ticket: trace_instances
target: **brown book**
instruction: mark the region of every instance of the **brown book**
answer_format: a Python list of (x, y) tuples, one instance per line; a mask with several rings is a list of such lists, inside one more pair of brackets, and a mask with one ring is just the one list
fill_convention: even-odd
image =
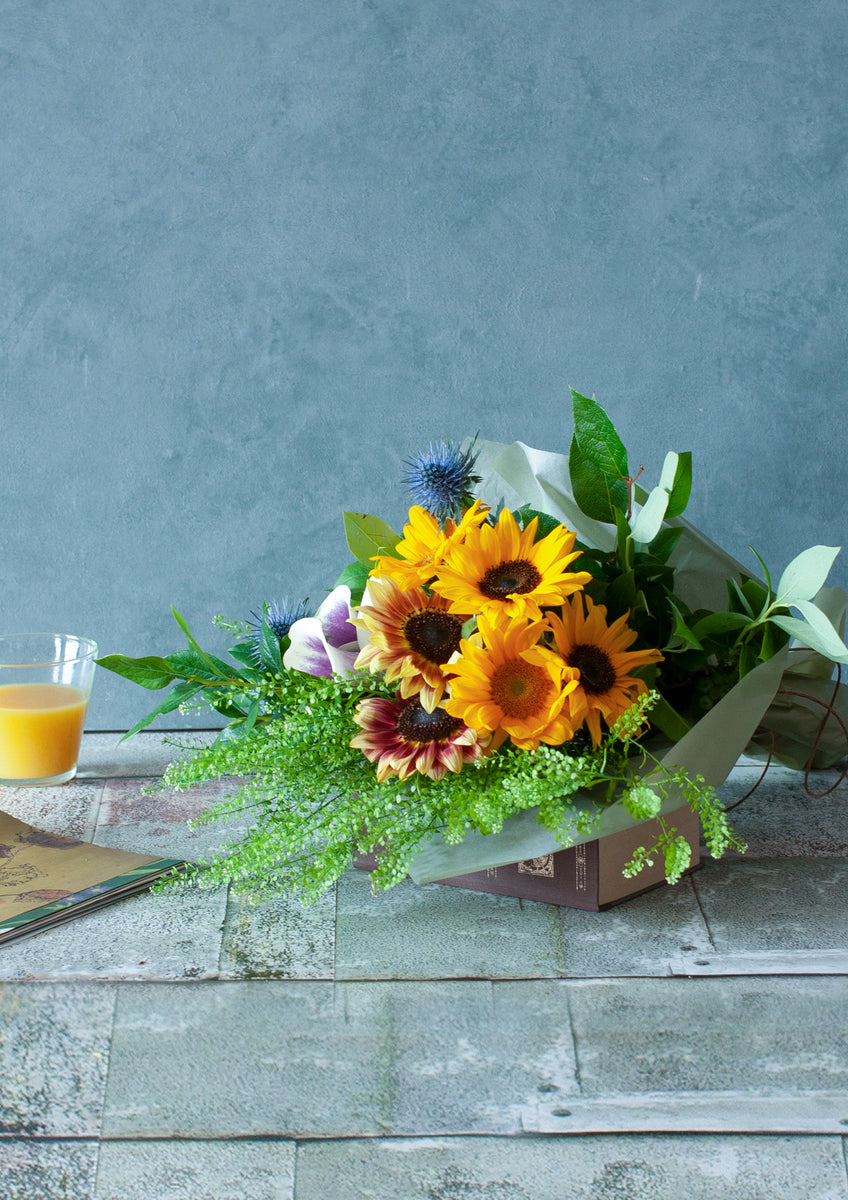
[[(665, 883), (665, 865), (663, 855), (654, 855), (654, 864), (630, 879), (622, 874), (622, 869), (638, 847), (653, 845), (659, 833), (659, 825), (655, 820), (537, 858), (436, 881), (442, 884), (538, 901), (591, 911), (600, 911)], [(696, 814), (686, 806), (668, 815), (666, 821), (688, 840), (692, 854), (689, 871), (699, 865), (700, 822)], [(369, 871), (374, 864), (373, 856), (365, 856), (354, 865)]]
[(135, 892), (148, 888), (153, 881), (185, 866), (184, 862), (98, 846), (40, 830), (0, 810), (0, 944), (20, 939), (104, 906)]

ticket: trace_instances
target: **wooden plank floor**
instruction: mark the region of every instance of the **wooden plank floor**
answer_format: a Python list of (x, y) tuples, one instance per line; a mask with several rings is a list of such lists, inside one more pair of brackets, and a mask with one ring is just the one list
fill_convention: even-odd
[[(27, 1200), (168, 1200), (368, 1198), (372, 1200), (628, 1200), (714, 1197), (848, 1200), (848, 785), (819, 800), (806, 796), (795, 773), (775, 769), (733, 816), (750, 853), (706, 865), (675, 888), (663, 888), (598, 915), (408, 880), (379, 898), (370, 895), (368, 876), (352, 870), (312, 909), (281, 898), (253, 905), (225, 890), (140, 896), (0, 951), (0, 1197)], [(221, 790), (149, 796), (142, 789), (169, 761), (159, 735), (145, 733), (119, 749), (116, 735), (87, 735), (80, 777), (61, 789), (0, 789), (0, 807), (49, 830), (164, 856), (199, 857), (232, 832), (219, 826), (190, 833), (185, 821)], [(726, 787), (728, 802), (745, 791), (759, 770), (740, 765)], [(821, 791), (835, 775), (814, 780)]]

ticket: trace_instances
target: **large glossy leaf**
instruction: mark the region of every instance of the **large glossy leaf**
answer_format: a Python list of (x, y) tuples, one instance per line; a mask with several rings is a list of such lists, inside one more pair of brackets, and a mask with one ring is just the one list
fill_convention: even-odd
[(603, 522), (614, 523), (616, 509), (626, 512), (628, 500), (626, 480), (628, 475), (626, 450), (607, 415), (597, 402), (571, 389), (574, 419), (574, 431), (569, 454), (569, 472), (575, 501), (587, 516)]
[(358, 561), (371, 567), (376, 556), (397, 556), (395, 548), (401, 537), (381, 518), (363, 513), (343, 512), (343, 519), (346, 538), (349, 549)]
[(692, 485), (692, 452), (677, 452), (669, 451), (666, 456), (661, 474), (660, 486), (669, 492), (669, 501), (665, 517), (672, 518), (681, 515), (688, 503)]
[(122, 655), (108, 655), (95, 660), (98, 665), (132, 681), (141, 686), (153, 690), (165, 687), (181, 674), (173, 669), (165, 658), (154, 656), (135, 658)]

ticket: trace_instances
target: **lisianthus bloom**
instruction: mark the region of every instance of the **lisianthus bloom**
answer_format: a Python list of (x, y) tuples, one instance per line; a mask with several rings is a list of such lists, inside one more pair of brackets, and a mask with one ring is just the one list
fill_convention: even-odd
[(580, 555), (573, 550), (576, 535), (560, 525), (538, 541), (534, 541), (539, 520), (535, 516), (522, 532), (510, 510), (503, 509), (496, 526), (484, 525), (470, 529), (462, 544), (450, 548), (432, 584), (432, 590), (451, 600), (451, 611), (492, 613), (503, 611), (506, 615), (541, 619), (541, 606), (560, 605), (565, 597), (581, 589), (592, 577), (586, 572), (570, 572), (565, 569)]
[(351, 625), (350, 588), (341, 584), (329, 594), (319, 607), (314, 617), (305, 617), (295, 621), (288, 631), (290, 644), (283, 656), (283, 665), (288, 669), (296, 669), (310, 675), (327, 677), (352, 671), (359, 651), (355, 626)]
[(369, 761), (377, 764), (377, 781), (382, 782), (391, 775), (403, 780), (416, 772), (434, 780), (441, 780), (447, 771), (458, 773), (466, 763), (480, 758), (487, 740), (440, 707), (429, 713), (415, 696), (405, 700), (398, 694), (395, 698), (369, 697), (360, 701), (353, 719), (363, 730), (350, 741), (351, 747), (360, 749)]
[(445, 666), (458, 649), (462, 634), (463, 618), (448, 612), (448, 602), (441, 597), (428, 594), (420, 588), (404, 591), (392, 580), (371, 578), (357, 616), (351, 622), (369, 633), (371, 641), (360, 651), (355, 668), (384, 672), (387, 683), (397, 683), (403, 699), (417, 694), (425, 710), (432, 712), (440, 702), (446, 689)]
[(462, 640), (459, 657), (452, 665), (451, 695), (445, 706), (446, 711), (478, 731), (494, 733), (493, 746), (500, 745), (508, 736), (519, 749), (534, 750), (542, 742), (559, 746), (574, 737), (575, 719), (570, 699), (578, 686), (578, 672), (567, 665), (558, 653), (538, 643), (547, 629), (546, 623), (500, 617), (493, 619), (484, 614), (478, 618), (478, 638)]
[(400, 557), (376, 556), (373, 574), (394, 579), (402, 588), (410, 588), (428, 583), (434, 576), (451, 548), (462, 543), (469, 531), (485, 520), (488, 510), (478, 499), (469, 507), (458, 524), (451, 519), (446, 520), (444, 530), (434, 516), (418, 505), (409, 509), (409, 521), (404, 528), (404, 537), (394, 549)]
[(560, 616), (551, 612), (548, 617), (556, 645), (566, 664), (579, 672), (579, 696), (586, 710), (585, 719), (595, 745), (601, 742), (601, 718), (609, 725), (630, 707), (636, 698), (648, 688), (645, 681), (629, 673), (636, 668), (661, 661), (663, 656), (658, 649), (628, 650), (638, 635), (626, 623), (629, 613), (625, 613), (611, 624), (607, 624), (605, 606), (594, 603), (588, 595), (572, 597), (562, 608)]

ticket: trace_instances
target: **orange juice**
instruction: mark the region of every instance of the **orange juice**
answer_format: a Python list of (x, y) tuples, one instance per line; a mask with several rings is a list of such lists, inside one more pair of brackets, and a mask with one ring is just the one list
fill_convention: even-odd
[(24, 683), (0, 686), (0, 779), (10, 781), (16, 780), (49, 779), (72, 772), (76, 767), (87, 708), (87, 698), (84, 692), (72, 685), (49, 683)]

